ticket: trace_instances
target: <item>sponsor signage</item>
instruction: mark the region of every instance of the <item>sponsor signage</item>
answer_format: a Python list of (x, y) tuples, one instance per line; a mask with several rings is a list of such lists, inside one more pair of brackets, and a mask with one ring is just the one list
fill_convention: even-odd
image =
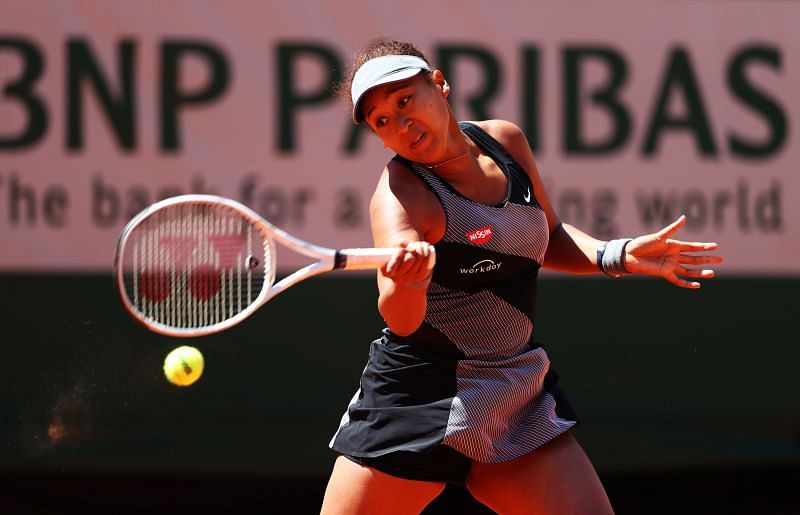
[(472, 244), (481, 245), (489, 242), (492, 237), (492, 226), (486, 226), (481, 228), (474, 231), (468, 232), (466, 235), (467, 240)]
[[(427, 3), (424, 17), (388, 3), (367, 1), (268, 3), (163, 2), (158, 4), (68, 1), (52, 3), (5, 0), (0, 29), (0, 271), (109, 271), (117, 236), (127, 219), (151, 202), (180, 193), (216, 193), (243, 202), (288, 231), (322, 246), (372, 246), (367, 207), (379, 173), (391, 155), (374, 135), (351, 124), (348, 105), (333, 94), (355, 50), (378, 34), (411, 40), (444, 72), (452, 87), (451, 102), (459, 119), (505, 118), (517, 124), (528, 134), (551, 200), (562, 219), (601, 239), (654, 232), (684, 213), (689, 218), (682, 239), (719, 242), (726, 261), (720, 274), (800, 274), (800, 195), (798, 127), (800, 109), (800, 33), (796, 29), (800, 4), (792, 2), (500, 2), (485, 10), (485, 2)], [(491, 228), (466, 235), (478, 244), (490, 241)], [(302, 257), (281, 256), (281, 265), (292, 268), (305, 262)]]

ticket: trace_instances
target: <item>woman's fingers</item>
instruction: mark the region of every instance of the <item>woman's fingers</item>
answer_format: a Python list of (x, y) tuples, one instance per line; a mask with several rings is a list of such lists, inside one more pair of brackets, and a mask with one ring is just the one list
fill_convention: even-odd
[(696, 265), (711, 264), (717, 264), (722, 263), (723, 259), (721, 256), (711, 255), (702, 255), (698, 256), (685, 254), (681, 253), (679, 256), (679, 263), (684, 264)]
[(412, 278), (418, 276), (421, 272), (426, 271), (427, 257), (421, 253), (413, 252), (407, 252), (404, 257), (404, 264), (406, 266), (404, 275), (408, 276)]
[(426, 264), (426, 268), (429, 270), (433, 269), (436, 263), (436, 253), (434, 245), (428, 245), (428, 251)]
[(397, 282), (416, 282), (429, 276), (435, 263), (435, 248), (426, 242), (403, 242), (398, 250), (389, 260), (383, 271), (386, 276)]
[(674, 234), (684, 225), (686, 221), (686, 215), (681, 215), (676, 221), (665, 227), (659, 231), (656, 235), (659, 239), (664, 239), (669, 238), (673, 234)]
[(670, 282), (675, 285), (679, 287), (691, 289), (695, 289), (700, 288), (701, 284), (697, 282), (687, 281), (682, 279), (673, 273), (663, 276)]
[(689, 269), (679, 265), (676, 266), (677, 273), (683, 276), (691, 278), (700, 278), (704, 279), (713, 278), (715, 274), (714, 270), (704, 269)]
[(387, 263), (383, 268), (383, 272), (386, 276), (390, 277), (394, 275), (396, 271), (402, 262), (404, 258), (405, 253), (405, 249), (401, 247), (394, 253)]
[(653, 275), (659, 275), (678, 287), (693, 289), (700, 288), (700, 283), (690, 279), (707, 279), (715, 276), (715, 271), (708, 269), (687, 268), (687, 265), (710, 265), (722, 263), (723, 259), (720, 255), (703, 254), (697, 255), (689, 253), (701, 253), (714, 251), (718, 248), (718, 244), (713, 242), (692, 242), (670, 239), (686, 222), (686, 215), (681, 215), (677, 220), (656, 233), (635, 239), (627, 248), (629, 255), (634, 257), (638, 266), (631, 271)]
[(700, 252), (716, 250), (718, 247), (718, 243), (708, 242), (687, 242), (675, 240), (670, 240), (668, 244), (677, 248), (678, 251), (685, 252)]
[(432, 269), (436, 261), (435, 246), (423, 241), (410, 243), (406, 247), (406, 251), (412, 252), (416, 255), (424, 258), (424, 264), (426, 269)]

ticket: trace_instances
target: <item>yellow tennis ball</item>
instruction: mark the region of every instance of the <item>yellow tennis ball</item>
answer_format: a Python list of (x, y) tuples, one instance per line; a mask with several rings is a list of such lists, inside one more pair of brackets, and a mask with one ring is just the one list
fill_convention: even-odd
[(166, 356), (163, 367), (165, 375), (170, 382), (179, 386), (188, 386), (194, 383), (201, 377), (204, 367), (204, 360), (203, 356), (199, 350), (190, 346), (182, 346), (173, 350)]

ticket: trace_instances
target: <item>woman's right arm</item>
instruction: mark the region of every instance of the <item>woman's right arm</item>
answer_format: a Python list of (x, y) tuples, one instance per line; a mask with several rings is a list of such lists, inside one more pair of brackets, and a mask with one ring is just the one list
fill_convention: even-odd
[(378, 284), (379, 292), (378, 309), (391, 331), (401, 336), (407, 336), (418, 329), (425, 317), (427, 288), (432, 275), (431, 260), (435, 258), (430, 241), (438, 241), (444, 231), (444, 211), (432, 192), (405, 166), (392, 161), (383, 172), (370, 204), (370, 218), (375, 247), (398, 247), (399, 249), (385, 266), (378, 271)]

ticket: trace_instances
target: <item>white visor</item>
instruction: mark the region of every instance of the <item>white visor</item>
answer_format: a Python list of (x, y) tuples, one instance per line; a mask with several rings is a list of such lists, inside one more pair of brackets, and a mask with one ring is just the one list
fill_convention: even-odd
[(353, 121), (357, 124), (363, 120), (359, 112), (359, 102), (368, 91), (377, 86), (403, 80), (414, 76), (422, 70), (430, 71), (428, 64), (420, 57), (405, 55), (388, 55), (372, 59), (364, 63), (357, 71), (354, 76), (351, 89), (351, 94), (353, 105)]

